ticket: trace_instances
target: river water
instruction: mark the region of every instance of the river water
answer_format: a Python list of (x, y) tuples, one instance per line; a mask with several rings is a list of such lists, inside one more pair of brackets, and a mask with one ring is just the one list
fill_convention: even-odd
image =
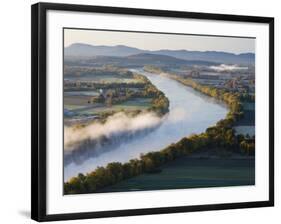
[(126, 162), (131, 159), (138, 158), (140, 154), (152, 151), (158, 151), (172, 143), (179, 141), (182, 138), (191, 134), (204, 132), (206, 128), (215, 124), (219, 120), (224, 118), (228, 111), (226, 107), (215, 100), (179, 83), (176, 81), (161, 75), (157, 75), (139, 70), (136, 71), (144, 75), (160, 90), (164, 93), (169, 100), (170, 104), (170, 111), (166, 118), (158, 128), (141, 138), (134, 138), (119, 145), (113, 151), (108, 151), (96, 157), (87, 159), (80, 164), (73, 163), (65, 165), (64, 170), (64, 177), (65, 181), (79, 173), (86, 173), (92, 171), (98, 166), (104, 166), (110, 162)]

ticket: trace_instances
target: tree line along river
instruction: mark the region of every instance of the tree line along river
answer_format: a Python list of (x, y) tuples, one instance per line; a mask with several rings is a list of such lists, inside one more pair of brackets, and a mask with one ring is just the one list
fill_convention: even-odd
[(130, 140), (120, 144), (113, 150), (103, 153), (96, 157), (89, 158), (81, 163), (71, 163), (64, 166), (64, 180), (66, 181), (79, 173), (86, 173), (92, 171), (99, 166), (104, 166), (111, 162), (126, 162), (131, 159), (138, 158), (141, 153), (146, 153), (152, 151), (158, 151), (169, 145), (178, 141), (182, 138), (191, 134), (204, 132), (206, 128), (214, 124), (219, 120), (224, 118), (228, 111), (227, 107), (212, 98), (199, 93), (191, 88), (183, 85), (165, 76), (157, 75), (141, 70), (133, 70), (145, 76), (160, 90), (164, 93), (169, 100), (170, 103), (169, 108), (170, 111), (167, 117), (159, 127), (144, 136), (130, 139)]

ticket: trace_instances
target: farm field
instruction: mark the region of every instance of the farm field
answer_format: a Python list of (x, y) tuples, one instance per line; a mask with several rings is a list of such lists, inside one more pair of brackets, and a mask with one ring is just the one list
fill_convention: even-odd
[(76, 76), (68, 76), (67, 79), (73, 81), (91, 81), (105, 83), (136, 83), (140, 81), (133, 78), (120, 78), (120, 76), (116, 75), (92, 75), (88, 74), (90, 75)]
[(80, 91), (66, 91), (64, 92), (64, 96), (96, 96), (100, 93), (97, 91), (82, 91), (78, 90)]
[(101, 104), (97, 104), (93, 105), (88, 103), (88, 101), (90, 97), (85, 95), (81, 96), (80, 95), (78, 96), (65, 96), (64, 99), (64, 108), (73, 112), (77, 115), (93, 115), (98, 114), (104, 112), (116, 112), (124, 110), (128, 111), (139, 110), (143, 110), (148, 109), (151, 105), (151, 98), (136, 98), (128, 100), (127, 101), (112, 105), (113, 106), (108, 106)]
[(144, 174), (121, 182), (101, 190), (98, 192), (110, 192), (133, 191), (151, 190), (172, 189), (176, 187), (177, 189), (184, 188), (193, 188), (234, 186), (251, 185), (255, 185), (255, 163), (254, 159), (233, 159), (229, 158), (205, 159), (184, 157), (176, 160), (162, 167), (160, 173)]
[(149, 108), (151, 105), (151, 99), (149, 98), (136, 98), (134, 99), (125, 101), (118, 104), (115, 104), (111, 106), (99, 106), (91, 108), (87, 108), (80, 110), (79, 110), (78, 114), (85, 114), (90, 115), (97, 114), (105, 112), (116, 112), (124, 110), (125, 111), (144, 110)]
[(74, 95), (76, 96), (72, 95), (74, 96), (64, 96), (64, 105), (65, 107), (72, 106), (82, 107), (89, 106), (88, 100), (89, 101), (91, 97), (90, 96), (82, 95)]
[(243, 125), (245, 126), (235, 126), (235, 130), (237, 134), (247, 135), (247, 134), (251, 136), (254, 136), (255, 134), (255, 126), (249, 126)]
[(245, 110), (251, 111), (255, 111), (255, 103), (244, 103), (243, 106)]
[(245, 110), (244, 113), (243, 118), (242, 118), (235, 124), (238, 126), (254, 126), (255, 124), (255, 111)]
[(255, 103), (243, 103), (244, 113), (243, 118), (237, 122), (236, 121), (236, 125), (234, 127), (236, 134), (248, 135), (253, 136), (255, 135)]
[(146, 110), (152, 106), (152, 98), (156, 96), (149, 96), (151, 97), (146, 96), (142, 98), (141, 94), (144, 94), (144, 85), (148, 86), (150, 82), (143, 78), (145, 77), (136, 76), (131, 72), (116, 68), (110, 68), (98, 69), (90, 67), (67, 67), (66, 68), (66, 74), (64, 77), (64, 113), (66, 116), (66, 121), (74, 119), (80, 119), (81, 117), (97, 115), (98, 116), (107, 113), (113, 113), (121, 111), (125, 111), (129, 112), (133, 111)]

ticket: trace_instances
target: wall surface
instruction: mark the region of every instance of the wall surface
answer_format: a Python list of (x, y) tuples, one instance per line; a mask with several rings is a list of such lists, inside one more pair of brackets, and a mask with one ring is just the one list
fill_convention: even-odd
[[(37, 1), (29, 1), (15, 0), (13, 1), (2, 1), (0, 12), (1, 20), (0, 50), (1, 60), (1, 85), (0, 89), (1, 105), (0, 115), (1, 145), (0, 168), (1, 175), (0, 194), (0, 223), (34, 223), (30, 218), (30, 112), (30, 5)], [(96, 223), (111, 224), (118, 223), (127, 224), (136, 223), (214, 223), (218, 224), (225, 223), (231, 224), (244, 223), (280, 223), (281, 211), (280, 189), (281, 185), (280, 172), (281, 168), (279, 159), (281, 155), (279, 150), (281, 146), (280, 135), (280, 119), (281, 109), (280, 104), (281, 90), (277, 88), (280, 84), (280, 41), (281, 37), (280, 24), (280, 8), (277, 1), (253, 1), (237, 0), (233, 1), (217, 0), (208, 1), (200, 0), (193, 1), (179, 0), (170, 1), (166, 0), (96, 0), (64, 1), (59, 2), (68, 3), (100, 5), (127, 7), (132, 7), (202, 12), (266, 16), (275, 17), (275, 48), (276, 64), (275, 68), (276, 104), (275, 112), (276, 134), (275, 154), (276, 162), (275, 170), (276, 186), (276, 206), (272, 208), (242, 209), (223, 211), (200, 212), (192, 213), (114, 218), (92, 220), (84, 220), (64, 222), (59, 223)]]

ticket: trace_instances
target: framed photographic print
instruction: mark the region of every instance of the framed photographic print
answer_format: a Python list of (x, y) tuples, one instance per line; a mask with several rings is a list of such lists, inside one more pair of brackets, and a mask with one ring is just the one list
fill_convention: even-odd
[(32, 218), (38, 221), (45, 221), (152, 214), (272, 206), (274, 202), (274, 18), (141, 9), (45, 3), (39, 3), (32, 6)]

